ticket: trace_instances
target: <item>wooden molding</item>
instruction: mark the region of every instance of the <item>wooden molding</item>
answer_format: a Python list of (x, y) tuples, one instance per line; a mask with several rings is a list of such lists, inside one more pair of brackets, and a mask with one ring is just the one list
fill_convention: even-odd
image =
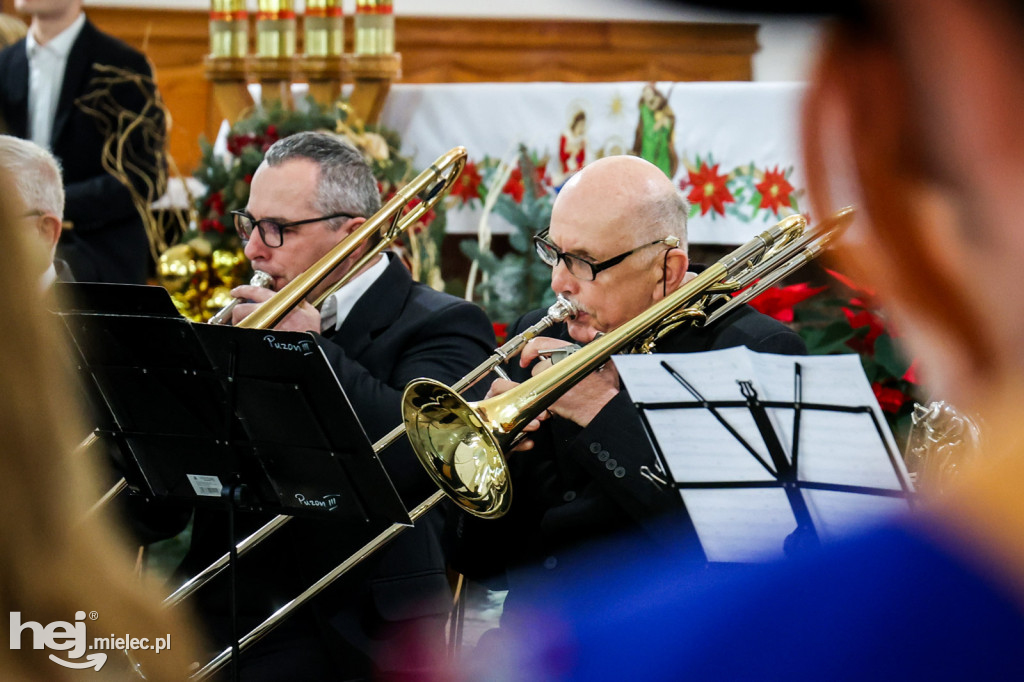
[[(551, 81), (582, 82), (635, 81), (751, 80), (753, 55), (757, 50), (757, 25), (647, 22), (468, 19), (398, 16), (396, 20), (396, 49), (402, 56), (403, 83), (458, 82), (518, 82)], [(204, 76), (204, 59), (208, 51), (208, 14), (204, 11), (98, 7), (87, 7), (89, 18), (103, 30), (144, 51), (154, 64), (160, 89), (172, 116), (170, 151), (182, 172), (189, 173), (199, 162), (198, 136), (214, 137), (221, 121), (213, 89)], [(351, 17), (346, 17), (347, 51), (352, 49)], [(14, 0), (1, 0), (6, 10)]]

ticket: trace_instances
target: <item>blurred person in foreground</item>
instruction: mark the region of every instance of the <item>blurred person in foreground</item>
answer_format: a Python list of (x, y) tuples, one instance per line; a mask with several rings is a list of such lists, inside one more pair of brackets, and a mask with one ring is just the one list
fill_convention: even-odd
[(73, 276), (67, 263), (56, 257), (56, 248), (61, 234), (64, 202), (64, 191), (60, 166), (51, 153), (30, 141), (7, 135), (0, 135), (0, 170), (6, 171), (12, 180), (20, 200), (28, 208), (21, 220), (31, 225), (30, 233), (38, 237), (41, 255), (35, 267), (40, 273), (40, 290), (48, 290), (54, 281), (74, 281)]
[[(503, 680), (698, 679), (862, 680), (873, 679), (1022, 679), (1024, 670), (1024, 436), (1019, 415), (1024, 396), (1024, 298), (1017, 294), (1024, 253), (1021, 180), (1024, 175), (1024, 136), (1019, 113), (1024, 107), (1024, 6), (1007, 0), (881, 0), (820, 4), (823, 11), (836, 15), (807, 96), (802, 129), (813, 212), (823, 216), (848, 203), (857, 206), (859, 217), (846, 236), (838, 255), (861, 283), (877, 288), (935, 394), (982, 420), (984, 447), (950, 494), (926, 503), (921, 511), (799, 560), (754, 569), (716, 584), (669, 561), (636, 562), (626, 570), (607, 565), (601, 581), (582, 584), (520, 636), (513, 673), (488, 676)], [(809, 9), (817, 4), (774, 2), (772, 11)], [(505, 672), (507, 661), (494, 660), (492, 669)]]
[[(4, 434), (0, 465), (0, 534), (3, 538), (3, 557), (0, 561), (0, 608), (8, 622), (9, 644), (0, 650), (0, 676), (4, 679), (127, 679), (127, 658), (114, 648), (90, 650), (95, 637), (130, 637), (146, 638), (169, 637), (169, 648), (157, 654), (152, 651), (133, 651), (149, 679), (182, 680), (196, 657), (196, 640), (183, 611), (162, 611), (157, 594), (131, 574), (132, 559), (120, 534), (103, 515), (89, 515), (86, 510), (102, 494), (86, 459), (74, 451), (78, 410), (63, 363), (57, 360), (62, 350), (37, 284), (39, 266), (48, 250), (18, 223), (32, 215), (17, 193), (8, 191), (0, 197), (0, 225), (6, 250), (0, 285), (5, 294), (0, 305), (7, 330), (0, 338), (5, 360), (0, 371), (0, 392), (4, 403), (0, 413), (0, 433)], [(33, 648), (36, 631), (48, 627), (61, 647)], [(72, 663), (96, 662), (103, 655), (98, 675), (96, 665), (77, 670), (55, 663), (53, 657)], [(0, 169), (0, 183), (7, 187), (16, 186), (13, 176)], [(74, 628), (83, 623), (84, 639), (79, 640), (74, 631), (57, 626), (58, 621)]]
[[(502, 628), (517, 619), (528, 594), (539, 584), (572, 585), (589, 566), (578, 561), (577, 549), (616, 535), (629, 540), (630, 554), (645, 554), (696, 540), (678, 492), (658, 481), (659, 462), (638, 412), (621, 384), (613, 361), (578, 383), (550, 407), (551, 419), (531, 426), (530, 440), (508, 456), (513, 498), (509, 512), (500, 519), (478, 519), (460, 511), (450, 524), (453, 566), (469, 576), (509, 590), (502, 618)], [(508, 369), (510, 378), (521, 382), (551, 366), (541, 353), (571, 344), (586, 344), (628, 322), (695, 276), (687, 255), (686, 228), (687, 203), (674, 184), (655, 164), (633, 156), (610, 156), (591, 163), (573, 176), (562, 188), (553, 206), (550, 229), (535, 239), (539, 257), (551, 267), (551, 290), (577, 304), (577, 316), (530, 341)], [(656, 353), (686, 353), (742, 346), (766, 353), (803, 354), (806, 346), (794, 330), (744, 305), (715, 324), (699, 329), (684, 325), (658, 341)], [(527, 314), (509, 328), (512, 336), (540, 320), (545, 311), (539, 310)], [(492, 384), (491, 395), (501, 394), (516, 384), (499, 378)]]

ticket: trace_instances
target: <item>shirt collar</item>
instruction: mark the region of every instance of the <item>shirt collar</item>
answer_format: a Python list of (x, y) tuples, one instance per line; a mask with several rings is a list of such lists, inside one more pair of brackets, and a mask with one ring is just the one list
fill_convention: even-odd
[(78, 17), (66, 28), (59, 34), (45, 44), (40, 44), (35, 38), (33, 32), (29, 31), (26, 37), (26, 48), (29, 59), (33, 57), (39, 49), (45, 48), (61, 58), (66, 59), (74, 43), (84, 26), (86, 18), (84, 13), (79, 13)]
[(321, 328), (323, 332), (339, 330), (342, 325), (356, 303), (383, 274), (387, 269), (390, 261), (388, 257), (382, 254), (380, 258), (364, 272), (331, 295), (324, 303), (321, 318)]

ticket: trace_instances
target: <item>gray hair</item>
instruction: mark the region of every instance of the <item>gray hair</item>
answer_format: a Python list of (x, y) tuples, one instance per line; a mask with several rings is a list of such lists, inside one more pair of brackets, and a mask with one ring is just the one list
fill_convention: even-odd
[(679, 237), (680, 243), (679, 247), (687, 253), (687, 223), (689, 208), (689, 204), (681, 191), (675, 190), (651, 198), (643, 206), (636, 217), (635, 224), (639, 226), (638, 232), (642, 235), (644, 241), (653, 241), (671, 236)]
[[(381, 203), (377, 182), (363, 156), (351, 143), (336, 135), (320, 132), (300, 132), (277, 141), (267, 151), (263, 161), (270, 166), (276, 166), (293, 159), (309, 159), (319, 166), (319, 173), (314, 208), (322, 214), (346, 213), (368, 218), (380, 209)], [(345, 221), (331, 220), (331, 228), (336, 229)]]
[(14, 183), (19, 196), (28, 210), (50, 213), (63, 220), (65, 197), (60, 164), (50, 152), (30, 141), (7, 135), (0, 135), (0, 167), (8, 172)]

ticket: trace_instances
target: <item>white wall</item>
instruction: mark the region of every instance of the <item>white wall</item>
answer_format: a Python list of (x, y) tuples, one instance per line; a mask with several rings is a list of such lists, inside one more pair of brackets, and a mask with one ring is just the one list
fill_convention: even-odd
[[(790, 19), (725, 13), (688, 7), (679, 3), (652, 0), (394, 0), (396, 14), (412, 16), (452, 16), (502, 18), (538, 18), (603, 20), (748, 22), (761, 24), (759, 35), (761, 50), (754, 58), (754, 79), (761, 81), (804, 80), (812, 62), (814, 49), (819, 39), (820, 22), (810, 19)], [(135, 7), (181, 9), (209, 9), (209, 0), (84, 0), (87, 6)], [(354, 13), (356, 0), (343, 0), (345, 13)], [(304, 0), (294, 0), (298, 10), (304, 6)], [(250, 7), (255, 10), (256, 0), (247, 0)]]

